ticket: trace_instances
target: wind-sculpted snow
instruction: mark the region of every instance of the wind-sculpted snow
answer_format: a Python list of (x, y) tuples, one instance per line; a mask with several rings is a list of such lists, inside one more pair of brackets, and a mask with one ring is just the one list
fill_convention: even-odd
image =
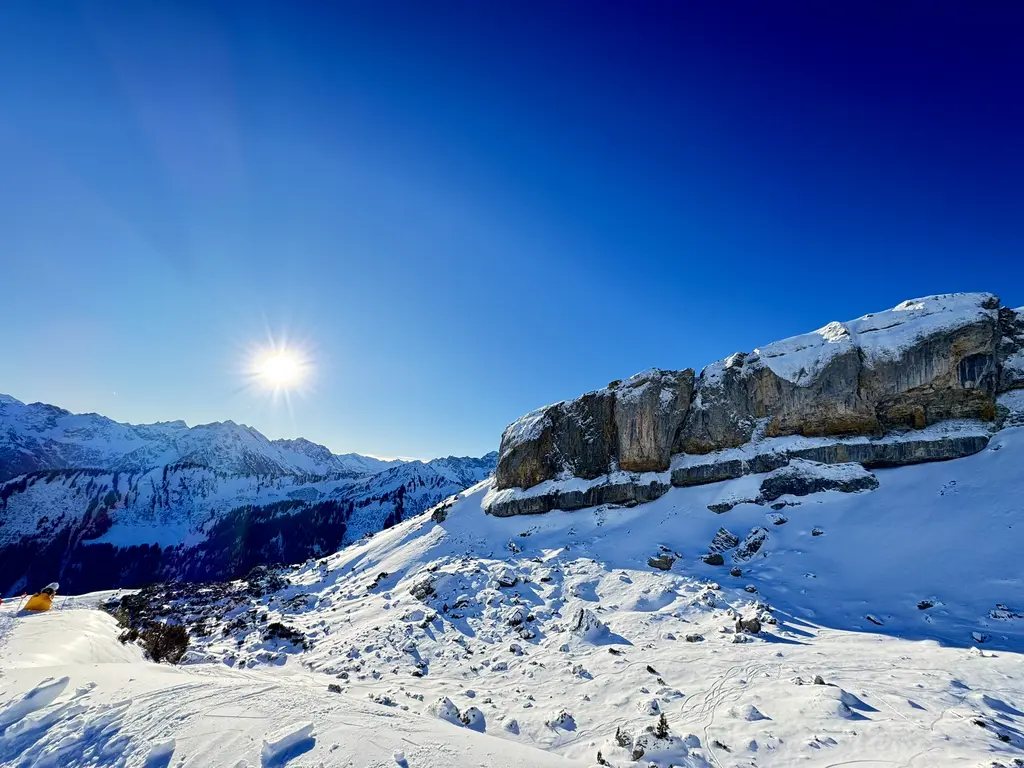
[(701, 766), (961, 765), (1012, 768), (1024, 749), (1024, 606), (1021, 601), (1019, 500), (1024, 494), (1024, 429), (1005, 428), (980, 453), (957, 461), (875, 470), (878, 488), (853, 493), (813, 489), (816, 480), (859, 481), (864, 470), (797, 464), (793, 472), (810, 486), (777, 498), (778, 510), (743, 501), (718, 515), (707, 508), (757, 489), (772, 472), (670, 491), (641, 507), (605, 506), (569, 513), (499, 519), (484, 512), (488, 481), (447, 500), (431, 514), (409, 519), (331, 555), (234, 583), (150, 586), (132, 600), (131, 621), (183, 621), (193, 635), (183, 667), (145, 663), (135, 645), (118, 646), (113, 620), (85, 608), (102, 602), (118, 613), (124, 595), (74, 598), (51, 614), (12, 620), (14, 605), (0, 609), (0, 668), (6, 673), (0, 717), (37, 687), (70, 678), (60, 695), (22, 720), (46, 723), (48, 738), (26, 737), (36, 728), (0, 733), (0, 763), (27, 766), (59, 749), (65, 768), (86, 764), (87, 755), (124, 754), (122, 765), (140, 765), (154, 749), (172, 764), (259, 764), (265, 743), (271, 760), (288, 753), (295, 765), (462, 765)]

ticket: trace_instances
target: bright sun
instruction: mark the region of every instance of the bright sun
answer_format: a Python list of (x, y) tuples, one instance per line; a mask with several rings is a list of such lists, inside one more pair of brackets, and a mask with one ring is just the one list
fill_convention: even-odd
[(262, 359), (258, 367), (258, 375), (267, 386), (279, 389), (291, 388), (299, 384), (303, 376), (303, 363), (296, 354), (286, 350), (271, 353)]

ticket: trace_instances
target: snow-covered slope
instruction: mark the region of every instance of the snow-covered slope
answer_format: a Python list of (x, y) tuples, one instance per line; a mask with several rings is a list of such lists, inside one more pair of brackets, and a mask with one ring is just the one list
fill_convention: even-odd
[(454, 733), (451, 726), (434, 718), (405, 717), (398, 726), (395, 710), (357, 696), (329, 692), (318, 678), (289, 668), (277, 674), (259, 674), (226, 668), (174, 668), (145, 661), (136, 646), (118, 644), (119, 629), (112, 618), (95, 610), (73, 609), (18, 619), (9, 605), (0, 608), (0, 654), (3, 660), (0, 712), (0, 765), (22, 768), (74, 768), (85, 766), (154, 768), (175, 765), (218, 766), (429, 766), (517, 768), (568, 768), (581, 765), (535, 749), (473, 732)]
[(140, 425), (122, 424), (97, 414), (73, 414), (55, 406), (39, 403), (27, 405), (5, 394), (0, 399), (0, 482), (22, 474), (42, 469), (75, 468), (100, 468), (126, 472), (136, 472), (174, 463), (199, 464), (221, 472), (241, 474), (271, 474), (365, 476), (399, 465), (401, 461), (386, 461), (356, 454), (335, 455), (324, 447), (304, 439), (270, 441), (255, 429), (229, 421), (189, 427), (182, 421)]
[[(370, 713), (388, 716), (388, 738), (361, 745), (356, 765), (389, 765), (395, 732), (419, 746), (435, 738), (438, 750), (497, 742), (487, 766), (503, 758), (544, 766), (543, 758), (516, 749), (538, 749), (588, 765), (637, 766), (1015, 766), (1024, 755), (1024, 576), (1018, 562), (1024, 543), (1018, 499), (1024, 498), (1024, 429), (1007, 427), (974, 457), (874, 471), (877, 488), (866, 471), (801, 463), (792, 471), (793, 490), (768, 504), (750, 502), (776, 473), (668, 491), (650, 504), (504, 518), (484, 514), (487, 481), (432, 510), (331, 555), (284, 571), (285, 581), (148, 588), (139, 599), (150, 618), (185, 622), (194, 632), (184, 671), (168, 670), (138, 678), (189, 674), (198, 680), (185, 688), (184, 712), (201, 696), (214, 713), (241, 714), (245, 705), (218, 687), (221, 680), (246, 681), (236, 696), (264, 689), (275, 703), (280, 677), (292, 675), (292, 694), (324, 714), (306, 718), (286, 707), (278, 723), (286, 731), (311, 718), (317, 750), (334, 737), (326, 687), (336, 685), (339, 705), (354, 708), (349, 724), (373, 729)], [(80, 671), (59, 697), (30, 717), (57, 724), (68, 754), (90, 740), (89, 722), (105, 722), (103, 706), (131, 694), (100, 683), (79, 720), (64, 714), (81, 703), (70, 691), (101, 673)], [(210, 742), (192, 737), (198, 728), (191, 714), (181, 726), (152, 719), (126, 729), (125, 753), (143, 758), (143, 743), (174, 739), (174, 760), (203, 760)], [(0, 694), (0, 723), (47, 676), (68, 674), (33, 661)], [(257, 763), (260, 742), (231, 737), (219, 760)], [(460, 765), (457, 759), (406, 751), (408, 766)], [(151, 713), (166, 693), (135, 697), (126, 712)], [(0, 759), (16, 760), (21, 744), (0, 735)], [(662, 713), (670, 730), (664, 739), (651, 732)], [(12, 653), (0, 648), (0, 669), (10, 676)], [(816, 490), (819, 480), (847, 490)], [(267, 712), (262, 701), (254, 704), (258, 720)], [(317, 764), (300, 756), (294, 765)]]

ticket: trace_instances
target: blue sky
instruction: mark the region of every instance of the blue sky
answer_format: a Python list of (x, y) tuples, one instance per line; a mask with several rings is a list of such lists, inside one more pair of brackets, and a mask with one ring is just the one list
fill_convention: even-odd
[[(647, 367), (696, 368), (733, 352), (938, 291), (992, 290), (1013, 306), (1024, 305), (1024, 24), (1005, 12), (923, 3), (884, 9), (817, 3), (39, 3), (17, 0), (0, 5), (0, 274), (2, 278), (0, 391), (137, 423), (182, 418), (192, 424), (233, 418), (275, 437), (305, 436), (340, 451), (423, 457), (493, 450), (506, 423), (534, 407), (582, 393)], [(251, 384), (245, 368), (269, 337), (299, 346), (314, 360), (315, 372), (286, 402)]]

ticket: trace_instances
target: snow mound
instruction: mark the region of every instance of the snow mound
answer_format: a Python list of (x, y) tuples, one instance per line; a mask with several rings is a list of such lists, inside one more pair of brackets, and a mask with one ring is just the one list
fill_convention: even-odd
[(269, 738), (263, 740), (261, 754), (262, 765), (266, 767), (284, 764), (292, 756), (301, 751), (306, 751), (312, 747), (315, 741), (313, 737), (314, 726), (312, 722), (306, 722), (285, 728)]

